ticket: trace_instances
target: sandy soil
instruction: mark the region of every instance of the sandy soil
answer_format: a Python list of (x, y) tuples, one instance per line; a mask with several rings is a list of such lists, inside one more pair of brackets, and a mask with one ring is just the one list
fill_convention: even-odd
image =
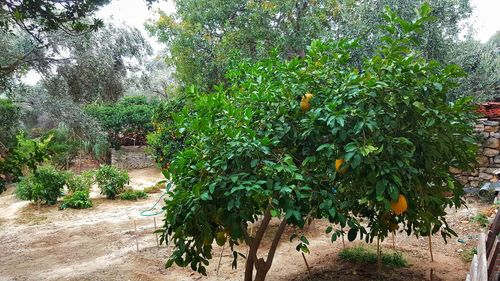
[[(214, 257), (207, 271), (209, 277), (204, 277), (186, 268), (165, 269), (163, 265), (171, 249), (165, 246), (156, 247), (153, 217), (140, 217), (140, 212), (150, 207), (157, 201), (161, 194), (153, 194), (147, 199), (133, 202), (103, 199), (94, 193), (94, 207), (86, 210), (58, 210), (57, 206), (43, 206), (39, 211), (35, 205), (15, 199), (11, 188), (0, 197), (0, 280), (191, 280), (242, 280), (244, 260), (240, 258), (237, 271), (231, 268), (232, 256), (230, 250), (215, 246)], [(384, 269), (378, 280), (430, 280), (431, 268), (433, 272), (433, 280), (464, 280), (469, 265), (461, 259), (461, 251), (475, 247), (477, 235), (480, 228), (469, 219), (487, 206), (477, 203), (469, 203), (469, 208), (451, 212), (449, 216), (450, 223), (460, 236), (445, 243), (438, 237), (433, 237), (434, 263), (430, 262), (426, 238), (405, 237), (402, 233), (396, 237), (396, 248), (403, 253), (411, 264), (407, 269)], [(309, 228), (307, 235), (311, 243), (311, 254), (305, 255), (312, 270), (309, 276), (301, 254), (295, 251), (296, 243), (287, 241), (289, 235), (285, 235), (279, 247), (272, 267), (268, 275), (268, 280), (339, 280), (343, 281), (366, 280), (375, 280), (375, 266), (357, 265), (341, 261), (337, 256), (343, 244), (339, 241), (332, 244), (329, 236), (324, 233), (327, 223), (323, 221), (315, 221)], [(153, 168), (130, 171), (131, 186), (139, 190), (162, 179), (161, 173)], [(392, 239), (384, 241), (383, 247), (392, 248)], [(161, 215), (156, 217), (157, 225), (161, 225)], [(222, 256), (219, 271), (217, 269), (221, 252)], [(362, 242), (345, 243), (350, 246)], [(138, 231), (134, 232), (134, 221)], [(240, 248), (241, 252), (246, 252), (245, 248)], [(288, 229), (286, 234), (290, 234), (292, 230)]]

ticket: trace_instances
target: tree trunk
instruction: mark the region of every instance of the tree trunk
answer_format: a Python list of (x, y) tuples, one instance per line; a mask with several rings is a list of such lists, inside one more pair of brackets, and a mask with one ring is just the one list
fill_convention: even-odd
[(245, 273), (244, 277), (244, 281), (252, 281), (253, 279), (253, 275), (254, 261), (252, 256), (248, 255), (246, 260)]
[(257, 270), (255, 279), (253, 280), (256, 281), (265, 281), (266, 276), (268, 272), (268, 270), (264, 269), (260, 270)]

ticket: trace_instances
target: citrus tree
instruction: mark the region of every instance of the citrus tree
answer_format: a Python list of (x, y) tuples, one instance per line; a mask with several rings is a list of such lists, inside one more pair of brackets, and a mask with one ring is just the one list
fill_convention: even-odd
[[(334, 240), (348, 227), (348, 239), (359, 237), (370, 242), (375, 238), (382, 239), (399, 225), (410, 234), (424, 235), (441, 230), (445, 238), (455, 233), (445, 224), (445, 207), (461, 205), (461, 187), (447, 170), (452, 166), (466, 170), (474, 160), (475, 147), (472, 135), (470, 108), (466, 99), (449, 104), (445, 96), (462, 72), (455, 66), (441, 67), (437, 62), (427, 61), (412, 47), (417, 43), (414, 38), (429, 17), (430, 7), (423, 5), (415, 21), (405, 21), (387, 8), (385, 15), (385, 36), (380, 43), (376, 54), (366, 58), (361, 68), (352, 67), (349, 54), (356, 49), (358, 41), (314, 41), (303, 58), (283, 60), (277, 54), (257, 63), (248, 61), (234, 62), (226, 76), (229, 84), (216, 87), (213, 93), (201, 93), (192, 88), (182, 99), (176, 111), (156, 113), (156, 132), (150, 137), (161, 136), (166, 140), (164, 154), (172, 157), (163, 173), (176, 184), (166, 200), (162, 240), (175, 246), (166, 266), (188, 266), (204, 275), (211, 258), (214, 240), (219, 246), (228, 243), (233, 252), (233, 267), (237, 265), (238, 255), (246, 258), (244, 280), (264, 280), (271, 266), (277, 246), (287, 226), (302, 228), (313, 219), (323, 218), (333, 223), (327, 230)], [(258, 256), (259, 249), (273, 219), (279, 226), (273, 231), (266, 259)], [(307, 252), (308, 240), (301, 236), (296, 249)], [(243, 243), (248, 246), (248, 255), (240, 254), (235, 246)], [(447, 190), (455, 193), (452, 199), (442, 196)], [(248, 226), (258, 221), (254, 235)], [(362, 225), (361, 219), (369, 222)]]

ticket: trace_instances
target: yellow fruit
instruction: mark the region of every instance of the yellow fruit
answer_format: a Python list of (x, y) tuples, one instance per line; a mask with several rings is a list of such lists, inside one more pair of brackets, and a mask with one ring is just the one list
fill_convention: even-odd
[(312, 94), (308, 92), (304, 96), (303, 95), (301, 99), (300, 106), (302, 111), (305, 112), (309, 111), (311, 107), (310, 102), (310, 101), (313, 97), (313, 94)]
[(224, 231), (218, 231), (216, 234), (216, 242), (219, 246), (223, 246), (226, 242), (227, 238), (226, 239), (226, 235)]
[(395, 202), (390, 202), (392, 211), (393, 209), (394, 214), (399, 215), (403, 213), (407, 210), (408, 207), (406, 198), (404, 195), (400, 194), (397, 201)]
[(335, 161), (335, 165), (336, 171), (342, 174), (345, 174), (347, 170), (347, 167), (345, 167), (341, 169), (340, 167), (344, 164), (345, 160), (343, 159), (336, 159)]

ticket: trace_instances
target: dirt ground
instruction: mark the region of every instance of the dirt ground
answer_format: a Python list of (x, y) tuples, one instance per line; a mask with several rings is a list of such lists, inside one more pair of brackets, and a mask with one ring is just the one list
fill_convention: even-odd
[[(15, 199), (12, 187), (0, 197), (0, 281), (13, 280), (201, 280), (243, 280), (244, 259), (240, 259), (236, 270), (231, 269), (232, 255), (229, 250), (215, 245), (214, 258), (207, 269), (208, 277), (194, 273), (188, 268), (163, 268), (171, 249), (163, 245), (157, 248), (155, 237), (153, 217), (142, 217), (140, 212), (152, 206), (162, 194), (153, 194), (147, 199), (134, 202), (102, 199), (97, 192), (93, 192), (94, 207), (86, 210), (59, 210), (57, 206), (43, 207), (39, 210), (33, 204)], [(309, 276), (302, 255), (295, 250), (296, 243), (288, 240), (288, 235), (284, 235), (268, 276), (268, 280), (337, 280), (344, 281), (365, 280), (431, 280), (431, 268), (433, 280), (464, 280), (469, 265), (461, 259), (462, 252), (474, 247), (480, 227), (470, 220), (472, 216), (487, 209), (488, 205), (470, 201), (468, 207), (449, 212), (449, 224), (457, 231), (458, 237), (450, 240), (447, 245), (437, 236), (433, 237), (434, 263), (430, 262), (427, 237), (418, 239), (400, 234), (396, 237), (396, 248), (404, 254), (410, 264), (408, 268), (396, 269), (385, 268), (377, 279), (375, 266), (354, 264), (341, 261), (337, 256), (342, 247), (340, 240), (331, 244), (329, 235), (324, 233), (327, 223), (323, 221), (314, 221), (307, 231), (311, 253), (305, 256), (312, 270)], [(141, 189), (162, 179), (161, 173), (154, 168), (130, 171), (131, 185), (136, 189)], [(392, 238), (383, 242), (383, 247), (392, 248)], [(156, 216), (156, 223), (160, 227), (162, 216)], [(352, 246), (361, 242), (346, 243), (346, 247)], [(290, 234), (292, 230), (288, 229), (285, 234)], [(247, 252), (243, 247), (240, 252)], [(220, 258), (220, 267), (217, 271)]]

